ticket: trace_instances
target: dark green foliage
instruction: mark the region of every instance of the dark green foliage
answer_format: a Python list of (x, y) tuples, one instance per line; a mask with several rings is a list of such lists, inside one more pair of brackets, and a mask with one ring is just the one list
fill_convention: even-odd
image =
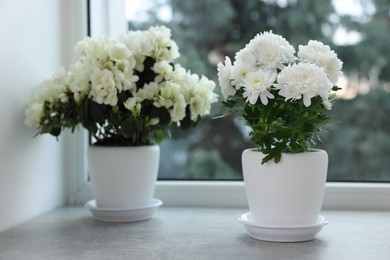
[(389, 180), (389, 174), (390, 162), (389, 158), (390, 150), (390, 92), (375, 88), (366, 95), (359, 96), (351, 100), (340, 100), (334, 104), (334, 109), (328, 114), (339, 123), (327, 126), (328, 134), (323, 136), (324, 142), (319, 144), (318, 147), (327, 151), (329, 156), (330, 165), (329, 172), (331, 180), (348, 181), (378, 181)]
[(313, 145), (318, 139), (318, 133), (322, 131), (322, 126), (330, 122), (330, 118), (326, 115), (322, 102), (322, 98), (318, 96), (312, 99), (312, 103), (310, 107), (305, 107), (302, 99), (298, 100), (285, 101), (283, 97), (277, 95), (274, 89), (275, 99), (269, 99), (269, 104), (263, 105), (260, 101), (253, 105), (242, 104), (242, 99), (234, 98), (243, 94), (239, 93), (233, 97), (234, 99), (228, 101), (224, 103), (231, 111), (242, 114), (242, 118), (251, 129), (250, 136), (251, 140), (257, 147), (257, 149), (267, 155), (261, 163), (264, 163), (273, 159), (276, 163), (280, 161), (282, 153), (295, 153), (307, 151), (312, 143)]
[(137, 89), (143, 88), (144, 85), (154, 81), (156, 75), (153, 71), (152, 68), (155, 63), (155, 61), (154, 59), (150, 57), (146, 57), (144, 61), (144, 69), (142, 72), (138, 72), (138, 71), (134, 74), (139, 77), (139, 79), (136, 83), (137, 87)]
[(163, 107), (159, 108), (153, 106), (150, 111), (150, 118), (158, 118), (160, 124), (166, 126), (164, 125), (169, 125), (171, 122), (171, 118), (169, 112), (164, 108)]

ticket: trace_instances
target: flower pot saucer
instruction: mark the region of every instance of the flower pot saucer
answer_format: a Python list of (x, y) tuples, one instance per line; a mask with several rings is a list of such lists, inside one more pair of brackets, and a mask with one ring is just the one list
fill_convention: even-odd
[(320, 215), (316, 223), (308, 225), (282, 226), (282, 227), (261, 225), (253, 223), (251, 213), (249, 212), (240, 216), (238, 221), (243, 224), (248, 233), (250, 237), (259, 240), (275, 242), (297, 242), (308, 241), (314, 239), (321, 230), (323, 226), (327, 225), (329, 222), (325, 217)]
[(106, 208), (98, 207), (95, 200), (91, 200), (86, 203), (85, 207), (90, 210), (90, 211), (96, 220), (107, 222), (135, 222), (150, 219), (160, 206), (163, 204), (161, 200), (153, 198), (149, 205), (144, 205), (128, 208)]

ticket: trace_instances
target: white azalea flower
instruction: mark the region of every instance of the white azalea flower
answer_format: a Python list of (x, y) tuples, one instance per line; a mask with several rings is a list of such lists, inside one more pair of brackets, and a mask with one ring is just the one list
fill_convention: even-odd
[(193, 97), (192, 97), (190, 102), (191, 118), (192, 121), (196, 121), (198, 117), (205, 113), (205, 106), (207, 106), (207, 102), (205, 99), (200, 96), (195, 96)]
[(181, 86), (176, 83), (171, 81), (167, 81), (160, 84), (160, 92), (153, 105), (157, 107), (164, 107), (168, 109), (172, 107), (173, 107), (177, 100), (181, 100), (182, 98), (184, 99), (181, 92), (180, 87)]
[(311, 98), (320, 95), (324, 99), (328, 98), (330, 89), (332, 88), (332, 84), (327, 77), (327, 76), (323, 69), (313, 64), (305, 63), (301, 63), (297, 64), (294, 64), (283, 69), (280, 73), (277, 80), (278, 84), (275, 85), (278, 90), (279, 88), (279, 95), (284, 96), (286, 101), (290, 99), (295, 100), (303, 98), (303, 102), (306, 107), (311, 106)]
[(199, 76), (196, 74), (192, 74), (189, 72), (185, 72), (187, 73), (183, 74), (181, 79), (175, 82), (181, 86), (181, 91), (185, 99), (185, 102), (188, 103), (190, 102), (192, 96), (193, 96), (196, 86), (199, 82)]
[(142, 102), (145, 100), (153, 101), (157, 100), (158, 96), (159, 96), (160, 86), (158, 83), (154, 82), (150, 82), (149, 84), (146, 84), (135, 93), (134, 92), (134, 96), (137, 98), (137, 102)]
[(156, 62), (152, 68), (153, 71), (157, 74), (158, 74), (155, 79), (156, 82), (159, 82), (165, 79), (168, 80), (171, 78), (171, 75), (173, 71), (173, 67), (165, 60), (158, 62)]
[(107, 69), (101, 70), (95, 68), (92, 76), (91, 74), (91, 83), (92, 81), (91, 94), (94, 101), (100, 104), (104, 104), (114, 106), (116, 105), (118, 100), (117, 95), (117, 90), (115, 86), (115, 82), (113, 76), (113, 72)]
[(243, 83), (244, 87), (244, 92), (243, 97), (247, 97), (246, 102), (249, 102), (251, 104), (255, 104), (259, 98), (264, 105), (268, 105), (268, 98), (272, 99), (275, 96), (268, 91), (276, 79), (276, 73), (272, 71), (267, 71), (259, 69), (260, 70), (248, 73)]
[(151, 26), (148, 31), (153, 39), (162, 45), (167, 45), (170, 43), (170, 39), (172, 34), (170, 29), (164, 26)]
[(163, 47), (165, 48), (156, 48), (155, 51), (153, 55), (154, 58), (158, 61), (166, 60), (171, 62), (178, 58), (180, 56), (178, 51), (179, 49), (177, 45), (172, 40), (172, 42), (170, 45), (166, 46)]
[(122, 81), (123, 86), (123, 90), (127, 90), (132, 91), (136, 89), (136, 82), (138, 82), (140, 76), (134, 75), (134, 69), (128, 66), (124, 69)]
[(89, 49), (88, 51), (90, 45), (93, 41), (93, 39), (89, 37), (86, 37), (84, 40), (80, 41), (75, 45), (74, 50), (77, 55), (82, 56), (86, 56), (89, 51)]
[[(201, 116), (203, 116), (210, 113), (211, 108), (211, 104), (217, 101), (217, 95), (213, 91), (215, 87), (215, 83), (214, 82), (207, 79), (206, 77), (202, 76), (200, 79), (192, 89), (191, 94), (191, 99), (190, 103), (192, 103), (194, 97), (203, 99), (204, 103), (202, 107), (199, 110), (198, 108), (196, 113)], [(191, 112), (193, 112), (192, 109)]]
[(185, 79), (187, 72), (180, 64), (175, 64), (172, 73), (171, 71), (170, 79), (179, 84), (184, 83), (182, 84), (186, 84)]
[(83, 100), (85, 96), (88, 96), (91, 88), (89, 81), (90, 81), (89, 76), (89, 71), (87, 70), (83, 67), (81, 61), (74, 63), (71, 67), (68, 73), (69, 88), (71, 92), (72, 92), (76, 102), (79, 103)]
[(34, 101), (43, 103), (46, 101), (52, 104), (60, 102), (64, 103), (68, 101), (66, 93), (68, 85), (66, 75), (64, 68), (60, 68), (51, 78), (52, 79), (46, 80), (39, 85), (33, 97)]
[(171, 120), (174, 122), (178, 123), (185, 118), (186, 114), (186, 104), (182, 95), (180, 100), (181, 101), (177, 100), (173, 107), (170, 111)]
[(179, 57), (179, 49), (177, 45), (171, 38), (171, 33), (170, 29), (164, 26), (151, 26), (148, 31), (154, 45), (151, 55), (154, 58), (158, 61), (166, 60), (170, 62)]
[(124, 103), (125, 108), (126, 108), (133, 113), (131, 114), (135, 117), (138, 117), (140, 115), (141, 109), (141, 104), (137, 102), (137, 98), (132, 97), (132, 98), (127, 99)]
[(108, 54), (111, 59), (117, 61), (119, 61), (127, 59), (129, 56), (130, 58), (131, 53), (124, 43), (118, 41), (114, 41), (116, 42), (113, 42), (109, 45), (107, 47)]
[(38, 128), (44, 115), (43, 107), (43, 103), (33, 103), (27, 108), (25, 112), (25, 117), (26, 115), (24, 122), (27, 126), (31, 127), (35, 127)]
[[(86, 41), (83, 45), (83, 41), (81, 42), (81, 46), (85, 46), (84, 50), (81, 54), (86, 57), (85, 58), (87, 62), (88, 60), (87, 64), (90, 64), (90, 66), (100, 66), (106, 62), (109, 58), (108, 52), (107, 51), (107, 47), (110, 41), (109, 37), (106, 35), (101, 36), (101, 37), (93, 39), (88, 37)], [(76, 49), (77, 51), (77, 46)]]
[(217, 68), (218, 74), (218, 79), (220, 84), (221, 90), (225, 100), (236, 93), (236, 89), (232, 86), (231, 81), (231, 75), (232, 65), (231, 61), (229, 57), (226, 57), (225, 61), (225, 65), (221, 62), (218, 63)]
[(323, 67), (330, 81), (334, 84), (336, 84), (338, 79), (341, 74), (342, 65), (342, 61), (338, 58), (336, 53), (332, 50), (331, 50), (329, 46), (317, 41), (310, 40), (306, 46), (299, 45), (298, 57), (304, 62), (312, 63), (318, 66)]
[(150, 36), (141, 31), (130, 31), (125, 34), (123, 34), (119, 35), (119, 41), (123, 42), (127, 47), (130, 50), (132, 50), (133, 55), (138, 56), (150, 55), (153, 49), (153, 43), (151, 40)]
[[(168, 130), (169, 124), (158, 126), (160, 119), (147, 112), (154, 113), (152, 107), (161, 109), (170, 114), (171, 121), (178, 126), (186, 116), (191, 106), (194, 110), (194, 116), (196, 120), (210, 112), (211, 104), (217, 101), (217, 95), (213, 92), (215, 85), (212, 81), (187, 71), (178, 64), (173, 63), (175, 59), (179, 57), (179, 49), (177, 45), (171, 38), (171, 31), (165, 26), (156, 26), (143, 31), (132, 31), (114, 38), (105, 35), (97, 38), (87, 38), (77, 43), (75, 47), (76, 56), (68, 71), (62, 69), (50, 79), (41, 84), (34, 95), (30, 106), (25, 112), (27, 125), (38, 127), (41, 134), (49, 132), (54, 135), (58, 134), (57, 127), (74, 129), (79, 123), (89, 130), (97, 141), (104, 143), (111, 141), (110, 135), (118, 137), (115, 142), (123, 144), (130, 144), (149, 143), (155, 141), (156, 131)], [(109, 105), (99, 119), (105, 120), (105, 124), (95, 127), (94, 117), (83, 117), (86, 111), (91, 109), (91, 100), (99, 104)], [(136, 122), (131, 128), (117, 128), (117, 122), (129, 116)], [(151, 69), (154, 73), (146, 71)], [(115, 118), (111, 117), (114, 112)]]

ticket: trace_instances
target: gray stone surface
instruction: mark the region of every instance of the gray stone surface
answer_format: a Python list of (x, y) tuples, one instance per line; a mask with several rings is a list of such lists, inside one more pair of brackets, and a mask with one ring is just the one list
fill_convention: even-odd
[(44, 215), (0, 234), (0, 260), (29, 259), (165, 259), (284, 259), (349, 259), (390, 260), (390, 212), (328, 211), (321, 213), (331, 221), (321, 232), (316, 239), (308, 242), (294, 243), (279, 243), (265, 242), (251, 239), (237, 219), (241, 214), (246, 212), (245, 209), (191, 208), (172, 208), (162, 206), (152, 219), (145, 222), (112, 224), (95, 221), (89, 211), (81, 207), (64, 207)]

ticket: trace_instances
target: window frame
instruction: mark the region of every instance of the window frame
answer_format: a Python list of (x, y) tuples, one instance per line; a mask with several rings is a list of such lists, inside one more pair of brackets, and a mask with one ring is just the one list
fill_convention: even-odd
[[(231, 207), (248, 208), (244, 185), (243, 181), (172, 181), (159, 180), (156, 184), (155, 197), (161, 199), (166, 206), (193, 207)], [(363, 210), (390, 210), (390, 183), (346, 182), (326, 182), (325, 195), (322, 209)], [(73, 133), (65, 132), (61, 139), (64, 151), (64, 163), (67, 173), (67, 205), (82, 205), (93, 198), (90, 184), (88, 180), (87, 153), (89, 139), (87, 131), (80, 128)], [(108, 32), (115, 34), (123, 31), (125, 17), (118, 15), (118, 11), (124, 4), (124, 0), (118, 0), (110, 1), (110, 4), (115, 3), (115, 7), (109, 4), (108, 0), (87, 0), (73, 2), (72, 10), (81, 16), (74, 21), (71, 27), (74, 31), (69, 42), (75, 42), (87, 36), (87, 30), (79, 29), (89, 27), (88, 18), (91, 17), (90, 24), (97, 23), (99, 28), (92, 29), (92, 35)], [(92, 3), (98, 7), (94, 9), (99, 15), (99, 21), (94, 20), (93, 15), (89, 16), (86, 10)], [(69, 50), (74, 49), (70, 45)]]

